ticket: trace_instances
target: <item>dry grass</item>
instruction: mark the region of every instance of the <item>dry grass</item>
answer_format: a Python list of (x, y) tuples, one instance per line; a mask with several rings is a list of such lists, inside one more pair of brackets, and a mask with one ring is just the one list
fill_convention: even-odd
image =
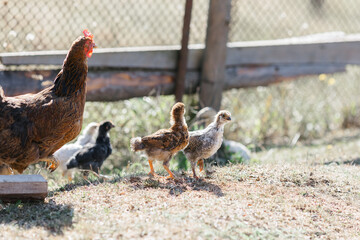
[[(21, 203), (0, 205), (0, 227), (2, 236), (8, 239), (19, 238), (88, 239), (122, 238), (131, 239), (250, 239), (320, 239), (360, 239), (360, 207), (359, 166), (344, 163), (358, 163), (354, 157), (359, 155), (360, 138), (355, 134), (352, 138), (338, 141), (331, 145), (327, 144), (304, 146), (294, 149), (278, 149), (262, 152), (255, 155), (259, 163), (253, 163), (248, 166), (234, 165), (221, 168), (215, 167), (208, 169), (208, 175), (198, 182), (187, 176), (191, 173), (176, 172), (177, 181), (148, 178), (144, 172), (120, 177), (115, 175), (109, 180), (105, 181), (94, 179), (90, 182), (79, 181), (75, 184), (53, 185), (46, 202), (42, 204)], [(352, 154), (343, 155), (347, 152)]]

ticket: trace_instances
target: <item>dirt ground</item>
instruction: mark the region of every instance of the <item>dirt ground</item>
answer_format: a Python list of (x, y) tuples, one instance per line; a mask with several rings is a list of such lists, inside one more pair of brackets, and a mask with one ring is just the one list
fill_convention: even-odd
[[(253, 159), (250, 165), (231, 165), (224, 167), (212, 167), (207, 169), (207, 173), (201, 173), (202, 179), (196, 182), (191, 177), (189, 172), (175, 172), (177, 180), (166, 180), (148, 177), (145, 172), (124, 176), (112, 176), (112, 180), (101, 180), (93, 179), (89, 182), (80, 181), (53, 187), (44, 203), (30, 203), (0, 204), (0, 231), (3, 238), (10, 239), (34, 238), (41, 239), (202, 239), (360, 239), (360, 192), (359, 181), (360, 137), (356, 131), (346, 137), (334, 135), (318, 143), (287, 148), (274, 148), (253, 154)], [(159, 163), (156, 170), (164, 174)]]

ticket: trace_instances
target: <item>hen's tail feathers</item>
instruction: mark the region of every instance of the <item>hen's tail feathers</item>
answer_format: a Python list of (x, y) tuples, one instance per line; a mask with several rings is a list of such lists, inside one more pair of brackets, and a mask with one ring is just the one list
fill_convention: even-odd
[(69, 169), (78, 167), (78, 163), (76, 159), (74, 158), (72, 158), (67, 164), (66, 166), (68, 170)]
[(130, 140), (130, 144), (131, 150), (135, 152), (136, 151), (142, 150), (146, 147), (145, 146), (142, 142), (142, 141), (140, 137), (135, 137), (137, 138), (133, 138)]
[(4, 97), (5, 99), (5, 95), (2, 87), (0, 85), (0, 103)]

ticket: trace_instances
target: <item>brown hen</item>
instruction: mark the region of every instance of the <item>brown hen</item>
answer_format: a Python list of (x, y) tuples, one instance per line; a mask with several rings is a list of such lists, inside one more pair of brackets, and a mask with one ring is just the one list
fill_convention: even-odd
[(168, 178), (174, 178), (173, 174), (169, 168), (169, 163), (172, 157), (179, 151), (183, 149), (187, 146), (189, 141), (189, 137), (188, 130), (186, 122), (184, 118), (185, 111), (185, 107), (183, 103), (176, 103), (173, 107), (171, 111), (171, 118), (170, 123), (172, 126), (168, 129), (162, 129), (150, 135), (143, 137), (139, 137), (131, 139), (131, 147), (133, 151), (144, 151), (148, 157), (148, 161), (150, 166), (150, 175), (156, 176), (154, 169), (152, 164), (154, 160), (158, 160), (163, 161), (163, 166), (169, 174)]
[[(56, 160), (51, 155), (62, 146), (76, 137), (81, 131), (85, 101), (86, 87), (86, 80), (88, 68), (87, 63), (87, 57), (91, 57), (92, 52), (95, 45), (93, 41), (93, 35), (84, 29), (84, 37), (80, 37), (74, 41), (65, 59), (61, 70), (55, 79), (53, 86), (47, 88), (36, 94), (28, 94), (11, 97), (6, 97), (1, 87), (0, 88), (0, 164), (2, 164), (2, 172), (12, 173), (12, 169), (21, 173), (31, 164), (41, 161), (45, 161), (51, 163), (50, 169), (55, 170), (58, 165)], [(6, 167), (11, 169), (6, 171)]]

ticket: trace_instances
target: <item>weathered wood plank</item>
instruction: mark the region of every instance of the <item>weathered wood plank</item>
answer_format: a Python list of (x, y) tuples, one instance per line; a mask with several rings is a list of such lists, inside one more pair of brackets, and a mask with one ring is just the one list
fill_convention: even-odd
[(226, 75), (226, 79), (224, 89), (241, 88), (245, 88), (261, 86), (267, 86), (271, 84), (278, 83), (284, 81), (293, 79), (301, 76), (314, 75), (323, 73), (328, 74), (346, 71), (346, 65), (340, 64), (331, 64), (327, 65), (282, 65), (260, 66), (239, 67), (235, 67), (227, 68)]
[(40, 175), (0, 175), (0, 199), (6, 202), (10, 201), (25, 200), (44, 200), (47, 195), (47, 181)]
[[(136, 70), (128, 71), (106, 70), (98, 70), (88, 72), (87, 95), (87, 101), (114, 101), (151, 95), (165, 95), (174, 94), (175, 84), (175, 71), (150, 71)], [(325, 73), (329, 73), (342, 72), (346, 70), (345, 65), (338, 64), (316, 65), (287, 65), (244, 66), (230, 67), (226, 69), (225, 76), (224, 89), (252, 87), (257, 86), (264, 86), (301, 76)], [(59, 70), (49, 70), (45, 71), (10, 71), (0, 72), (0, 84), (4, 89), (6, 96), (14, 96), (22, 94), (38, 92), (48, 86), (51, 85)], [(189, 94), (197, 91), (200, 81), (200, 75), (199, 71), (188, 71), (185, 78), (185, 93)]]
[[(247, 42), (228, 43), (226, 62), (227, 66), (233, 66), (247, 64), (281, 64), (285, 63), (298, 64), (322, 64), (326, 63), (333, 64), (337, 63), (360, 64), (360, 55), (357, 54), (360, 47), (360, 35), (323, 36), (318, 37), (306, 37), (276, 40)], [(106, 49), (95, 49), (93, 56), (89, 61), (89, 67), (106, 67), (127, 69), (128, 68), (169, 70), (176, 70), (177, 57), (181, 46), (159, 46), (155, 47), (120, 48)], [(66, 55), (67, 51), (42, 51), (38, 52), (0, 53), (0, 62), (4, 65), (62, 65), (64, 59)], [(200, 44), (198, 45), (189, 45), (189, 53), (187, 66), (189, 70), (200, 69), (205, 46)]]
[(325, 43), (303, 44), (280, 45), (245, 47), (234, 46), (228, 48), (228, 51), (226, 65), (230, 66), (248, 64), (285, 64), (283, 63), (293, 64), (360, 64), (360, 58), (357, 53), (360, 51), (360, 41), (356, 41), (352, 42), (335, 42)]
[[(170, 46), (168, 47), (157, 47), (127, 48), (101, 49), (95, 49), (91, 59), (88, 60), (89, 67), (111, 67), (134, 68), (163, 69), (176, 69), (176, 63), (179, 47), (177, 46)], [(3, 65), (62, 65), (68, 51), (41, 51), (39, 52), (30, 52), (8, 53), (0, 54), (0, 60)]]

